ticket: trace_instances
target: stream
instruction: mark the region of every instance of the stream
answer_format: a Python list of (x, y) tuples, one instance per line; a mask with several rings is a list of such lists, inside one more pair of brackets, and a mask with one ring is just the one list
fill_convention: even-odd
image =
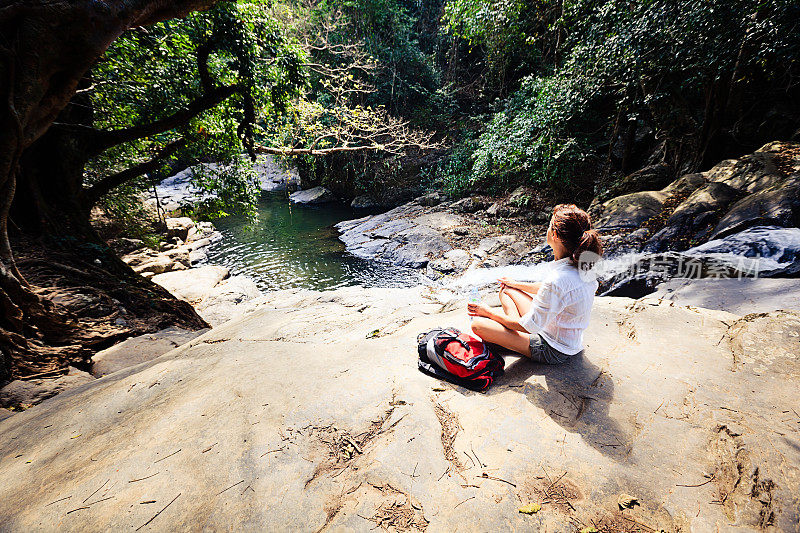
[(304, 288), (312, 290), (327, 290), (356, 285), (367, 287), (406, 287), (422, 283), (426, 280), (416, 270), (360, 258), (346, 251), (333, 224), (369, 214), (335, 203), (319, 206), (291, 206), (284, 192), (262, 193), (256, 220), (249, 224), (245, 217), (233, 216), (215, 220), (214, 224), (224, 237), (207, 249), (207, 263), (226, 266), (233, 273), (247, 275), (255, 281), (261, 290), (276, 290), (292, 288)]

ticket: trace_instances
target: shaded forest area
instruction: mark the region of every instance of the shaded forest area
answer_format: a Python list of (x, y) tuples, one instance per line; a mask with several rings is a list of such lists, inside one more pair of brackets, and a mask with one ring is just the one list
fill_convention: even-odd
[(293, 158), (307, 184), (324, 184), (342, 196), (407, 194), (421, 188), (441, 188), (451, 194), (504, 193), (520, 185), (533, 186), (544, 196), (587, 204), (599, 194), (658, 188), (684, 173), (707, 169), (719, 160), (748, 153), (768, 141), (797, 139), (800, 126), (800, 6), (795, 1), (683, 0), (638, 2), (605, 0), (454, 0), (240, 1), (236, 2), (131, 0), (99, 2), (11, 1), (0, 7), (0, 81), (4, 103), (0, 136), (0, 298), (4, 311), (0, 329), (0, 379), (63, 371), (67, 364), (84, 365), (93, 351), (130, 336), (176, 322), (192, 328), (204, 325), (193, 309), (123, 265), (89, 221), (93, 208), (100, 208), (133, 231), (146, 233), (139, 194), (163, 176), (202, 161), (228, 161), (236, 171), (196, 177), (196, 185), (219, 193), (202, 215), (252, 210), (259, 193), (249, 165), (258, 152)]

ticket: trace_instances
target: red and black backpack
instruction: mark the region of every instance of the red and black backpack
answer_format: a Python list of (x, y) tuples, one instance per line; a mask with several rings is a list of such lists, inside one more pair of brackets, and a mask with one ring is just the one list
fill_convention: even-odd
[(504, 359), (493, 353), (484, 342), (453, 327), (443, 329), (439, 328), (418, 335), (418, 368), (425, 373), (469, 389), (479, 391), (485, 390), (492, 384), (493, 380), (504, 373)]

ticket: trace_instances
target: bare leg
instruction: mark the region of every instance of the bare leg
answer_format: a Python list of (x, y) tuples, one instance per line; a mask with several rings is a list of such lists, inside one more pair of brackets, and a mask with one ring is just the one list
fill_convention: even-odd
[(516, 289), (505, 287), (499, 293), (500, 300), (504, 311), (510, 318), (519, 318), (525, 314), (530, 310), (531, 304), (533, 297), (523, 291)]
[(472, 331), (484, 341), (494, 343), (521, 354), (530, 358), (530, 336), (525, 333), (509, 329), (495, 321), (484, 317), (474, 317), (472, 324)]

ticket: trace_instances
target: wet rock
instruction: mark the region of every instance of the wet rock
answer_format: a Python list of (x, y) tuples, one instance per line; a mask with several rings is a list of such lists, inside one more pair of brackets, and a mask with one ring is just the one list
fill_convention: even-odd
[(290, 204), (306, 204), (313, 205), (327, 203), (335, 200), (333, 193), (325, 187), (319, 186), (313, 188), (292, 193), (289, 197)]
[(793, 276), (800, 273), (800, 228), (784, 228), (776, 226), (754, 226), (740, 232), (709, 241), (686, 251), (687, 254), (695, 255), (730, 256), (731, 261), (738, 257), (743, 260), (756, 260), (759, 275), (776, 276)]
[(67, 374), (59, 377), (13, 381), (0, 389), (0, 407), (26, 407), (37, 404), (60, 393), (95, 381), (94, 376), (70, 366)]
[(184, 271), (170, 272), (154, 276), (152, 280), (163, 287), (178, 298), (193, 303), (199, 303), (221, 281), (230, 275), (228, 269), (222, 266), (214, 265), (209, 265)]
[(167, 229), (168, 238), (177, 238), (185, 242), (189, 233), (190, 229), (194, 228), (195, 224), (190, 217), (179, 217), (175, 218), (168, 218), (165, 220)]
[(91, 374), (98, 378), (118, 371), (156, 358), (186, 343), (207, 331), (207, 329), (192, 331), (177, 327), (170, 327), (157, 332), (130, 338), (105, 350), (96, 353), (92, 358), (93, 364)]

